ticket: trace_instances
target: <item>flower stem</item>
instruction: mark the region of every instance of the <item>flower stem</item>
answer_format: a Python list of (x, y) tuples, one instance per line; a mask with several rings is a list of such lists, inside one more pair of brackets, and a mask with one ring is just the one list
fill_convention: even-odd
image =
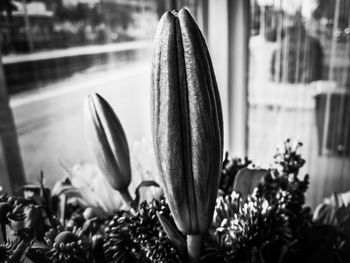
[(200, 262), (200, 258), (201, 240), (201, 235), (187, 235), (187, 247), (189, 263), (196, 263)]
[(122, 197), (125, 202), (129, 207), (133, 208), (132, 205), (133, 200), (128, 189), (120, 191), (119, 191)]

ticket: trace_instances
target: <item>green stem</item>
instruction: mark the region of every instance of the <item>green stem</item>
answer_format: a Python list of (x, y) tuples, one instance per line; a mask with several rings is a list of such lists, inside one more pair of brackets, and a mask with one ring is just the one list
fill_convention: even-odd
[(189, 263), (196, 263), (200, 262), (200, 258), (201, 242), (201, 235), (187, 235), (187, 243), (188, 259)]

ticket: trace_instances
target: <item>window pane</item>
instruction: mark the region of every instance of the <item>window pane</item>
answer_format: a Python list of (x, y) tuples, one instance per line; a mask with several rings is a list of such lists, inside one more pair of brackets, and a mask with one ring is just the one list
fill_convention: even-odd
[(350, 133), (349, 54), (349, 33), (350, 5), (349, 1), (343, 0), (326, 1), (320, 0), (295, 1), (280, 0), (262, 1), (253, 1), (252, 8), (252, 35), (250, 41), (249, 102), (249, 157), (262, 164), (269, 161), (268, 157), (274, 153), (277, 143), (289, 138), (303, 142), (302, 153), (307, 162), (303, 171), (311, 175), (311, 187), (308, 198), (312, 205), (321, 201), (324, 196), (328, 196), (334, 192), (342, 192), (350, 189), (350, 180), (348, 176), (350, 169), (350, 144), (349, 137)]
[[(150, 75), (153, 37), (160, 16), (167, 10), (171, 9), (171, 1), (151, 0), (146, 1), (102, 0), (37, 0), (33, 1), (14, 1), (18, 11), (12, 12), (12, 19), (4, 13), (0, 14), (2, 24), (2, 43), (3, 61), (10, 101), (14, 116), (26, 175), (29, 182), (36, 182), (42, 168), (49, 186), (61, 178), (64, 172), (62, 165), (67, 166), (83, 161), (92, 162), (85, 140), (83, 121), (83, 106), (85, 97), (90, 93), (97, 92), (109, 101), (120, 119), (127, 135), (131, 151), (136, 142), (145, 142), (146, 147), (152, 148), (150, 130)], [(196, 15), (198, 6), (197, 1), (181, 1)]]

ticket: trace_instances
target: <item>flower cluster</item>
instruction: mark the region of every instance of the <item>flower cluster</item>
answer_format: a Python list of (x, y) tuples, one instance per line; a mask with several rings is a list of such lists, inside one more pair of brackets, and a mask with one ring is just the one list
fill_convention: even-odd
[(299, 172), (300, 168), (304, 165), (305, 161), (298, 152), (298, 150), (302, 145), (299, 141), (292, 146), (290, 141), (288, 138), (284, 144), (284, 150), (278, 149), (274, 159), (274, 164), (270, 170), (270, 173), (265, 176), (262, 184), (259, 184), (257, 188), (257, 196), (265, 198), (270, 202), (275, 202), (283, 204), (287, 214), (289, 222), (291, 225), (295, 235), (301, 230), (300, 228), (311, 221), (311, 211), (308, 207), (304, 207), (305, 203), (305, 194), (308, 188), (309, 182), (309, 177), (307, 174), (300, 180)]
[(134, 215), (127, 211), (121, 211), (116, 213), (106, 228), (106, 239), (104, 244), (104, 248), (107, 262), (177, 262), (181, 262), (180, 257), (175, 248), (167, 236), (158, 218), (157, 213), (160, 213), (171, 220), (170, 215), (170, 211), (164, 197), (160, 200), (155, 200), (151, 203), (143, 202), (140, 205), (138, 213)]
[[(176, 230), (175, 222), (165, 197), (148, 202), (144, 201), (137, 205), (137, 209), (122, 207), (111, 216), (96, 213), (81, 203), (66, 202), (66, 207), (56, 206), (56, 197), (49, 194), (43, 195), (43, 187), (24, 187), (25, 197), (9, 197), (4, 194), (0, 196), (4, 209), (2, 220), (13, 230), (9, 241), (0, 244), (0, 262), (15, 262), (26, 258), (34, 262), (74, 263), (79, 262), (180, 262), (186, 262), (186, 253), (182, 250), (186, 245), (185, 234)], [(203, 236), (201, 255), (202, 262), (313, 262), (313, 258), (326, 262), (347, 262), (350, 257), (349, 253), (350, 243), (347, 236), (342, 234), (333, 221), (329, 223), (311, 220), (311, 211), (305, 204), (305, 194), (308, 184), (308, 176), (301, 180), (297, 174), (288, 170), (271, 168), (251, 194), (244, 198), (236, 190), (228, 194), (219, 194), (217, 198), (211, 227)], [(42, 228), (43, 235), (37, 233), (36, 228)], [(324, 247), (322, 253), (316, 249), (320, 246)], [(282, 160), (279, 165), (287, 167)], [(15, 219), (19, 220), (17, 224), (13, 223)], [(23, 220), (22, 229), (19, 225)], [(287, 157), (284, 162), (290, 162)], [(46, 202), (47, 209), (43, 209)], [(336, 261), (336, 258), (344, 261)]]
[(89, 247), (89, 242), (83, 234), (81, 229), (73, 228), (72, 231), (64, 230), (58, 231), (51, 229), (46, 233), (44, 239), (47, 245), (48, 252), (46, 254), (51, 261), (58, 262), (87, 262), (89, 253), (85, 253)]
[[(305, 205), (305, 195), (309, 182), (307, 176), (300, 180), (298, 173), (305, 161), (296, 152), (301, 145), (299, 142), (295, 148), (290, 147), (290, 141), (286, 140), (284, 155), (278, 152), (275, 157), (275, 165), (269, 171), (251, 194), (245, 199), (238, 193), (234, 191), (230, 194), (218, 197), (213, 218), (213, 225), (206, 237), (205, 247), (203, 255), (203, 262), (210, 262), (216, 261), (225, 262), (249, 262), (253, 263), (264, 262), (347, 262), (350, 256), (347, 250), (350, 245), (349, 239), (340, 231), (335, 227), (325, 224), (316, 223), (312, 219), (311, 209)], [(322, 251), (317, 251), (317, 247), (323, 247)]]
[(274, 157), (274, 163), (273, 167), (279, 172), (285, 174), (291, 174), (295, 176), (297, 176), (301, 167), (305, 164), (305, 160), (301, 157), (299, 150), (303, 143), (299, 142), (292, 143), (290, 139), (286, 139), (284, 143), (282, 148), (277, 148), (277, 152)]
[(269, 254), (272, 247), (276, 250), (278, 247), (281, 251), (282, 246), (291, 245), (291, 230), (287, 218), (284, 213), (283, 204), (271, 204), (266, 199), (255, 196), (250, 196), (244, 201), (238, 193), (232, 192), (233, 194), (218, 198), (213, 221), (213, 226), (211, 234), (218, 244), (225, 252), (223, 255), (223, 262), (242, 261), (246, 260), (249, 262), (258, 262), (262, 258), (266, 258), (267, 253), (269, 256), (269, 260), (271, 260), (271, 254)]

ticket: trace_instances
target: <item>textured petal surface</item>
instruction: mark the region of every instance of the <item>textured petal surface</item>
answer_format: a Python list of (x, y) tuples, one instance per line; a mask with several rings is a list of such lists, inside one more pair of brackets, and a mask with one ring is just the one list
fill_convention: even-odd
[(153, 133), (156, 157), (161, 176), (164, 189), (177, 225), (181, 231), (192, 234), (205, 232), (210, 224), (214, 208), (217, 191), (222, 159), (222, 119), (221, 106), (215, 78), (207, 48), (203, 37), (199, 29), (187, 10), (183, 9), (178, 12), (164, 14), (159, 24), (156, 36), (153, 69), (152, 111), (153, 117)]
[(86, 135), (88, 143), (94, 155), (98, 165), (102, 172), (106, 177), (108, 181), (115, 190), (122, 190), (127, 188), (130, 183), (131, 177), (129, 150), (125, 133), (118, 118), (109, 104), (100, 96), (95, 94), (88, 97), (85, 109), (85, 115)]

